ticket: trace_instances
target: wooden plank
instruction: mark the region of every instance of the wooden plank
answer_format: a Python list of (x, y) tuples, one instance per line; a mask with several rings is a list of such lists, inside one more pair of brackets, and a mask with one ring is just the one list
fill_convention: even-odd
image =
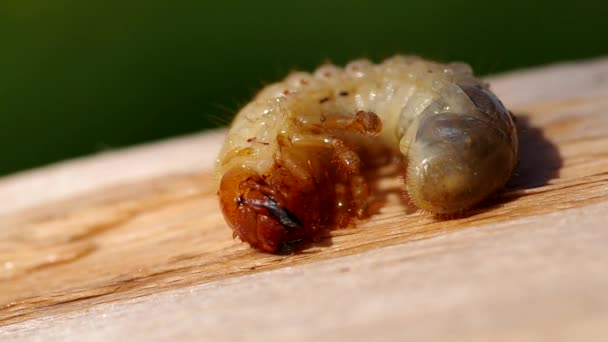
[(377, 249), (358, 254), (172, 290), (145, 297), (99, 305), (87, 309), (26, 321), (0, 329), (0, 336), (12, 341), (42, 340), (73, 341), (104, 341), (116, 339), (151, 341), (249, 340), (282, 341), (338, 340), (359, 341), (377, 340), (497, 341), (603, 341), (608, 332), (608, 298), (604, 291), (608, 285), (606, 273), (608, 230), (597, 224), (597, 217), (606, 215), (608, 204), (604, 203), (538, 216), (530, 216), (455, 232), (446, 232), (440, 237)]
[[(243, 331), (266, 339), (297, 333), (303, 340), (327, 331), (328, 336), (359, 339), (369, 335), (398, 334), (406, 321), (411, 329), (399, 336), (453, 337), (450, 331), (472, 338), (498, 339), (548, 337), (557, 331), (566, 334), (584, 331), (592, 337), (607, 333), (608, 302), (603, 291), (608, 283), (604, 270), (608, 260), (606, 226), (608, 210), (608, 59), (561, 65), (499, 76), (491, 79), (495, 91), (518, 116), (522, 150), (520, 166), (508, 190), (467, 217), (443, 222), (403, 207), (399, 198), (399, 184), (387, 169), (377, 179), (387, 202), (379, 214), (353, 228), (334, 232), (296, 256), (263, 255), (232, 239), (217, 207), (211, 164), (222, 138), (215, 132), (70, 162), (0, 180), (0, 196), (6, 204), (0, 213), (0, 324), (13, 324), (0, 329), (0, 336), (31, 338), (45, 331), (48, 337), (99, 338), (127, 332), (129, 323), (150, 333), (139, 338), (154, 336), (155, 327), (171, 322), (161, 337), (238, 337)], [(97, 326), (100, 312), (108, 318), (109, 328), (93, 331), (83, 328)], [(242, 321), (243, 315), (257, 311), (264, 317)], [(161, 318), (151, 314), (157, 305), (168, 311)], [(199, 304), (183, 307), (170, 304), (174, 299)], [(74, 335), (67, 335), (56, 324), (67, 324)], [(202, 304), (214, 314), (201, 316), (199, 311)], [(267, 324), (267, 328), (257, 329), (253, 323)], [(201, 328), (187, 331), (187, 324)], [(212, 317), (225, 317), (222, 324)], [(277, 271), (247, 275), (273, 269)], [(331, 330), (329, 324), (343, 329)], [(289, 319), (280, 323), (282, 314)]]

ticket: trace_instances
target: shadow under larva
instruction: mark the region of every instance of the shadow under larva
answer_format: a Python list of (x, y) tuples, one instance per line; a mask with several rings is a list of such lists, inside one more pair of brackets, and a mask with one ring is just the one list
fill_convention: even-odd
[(511, 179), (507, 185), (507, 190), (511, 191), (527, 189), (538, 187), (545, 185), (552, 179), (556, 178), (563, 163), (558, 147), (552, 142), (545, 137), (541, 127), (536, 127), (531, 125), (529, 117), (524, 113), (515, 113), (516, 120), (515, 123), (517, 128), (519, 141), (521, 147), (518, 154), (518, 163), (514, 171)]

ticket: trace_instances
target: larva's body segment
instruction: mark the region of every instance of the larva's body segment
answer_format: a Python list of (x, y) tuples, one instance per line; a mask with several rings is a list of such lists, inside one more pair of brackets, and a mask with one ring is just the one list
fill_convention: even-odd
[(218, 159), (217, 172), (221, 178), (219, 196), (223, 213), (237, 236), (257, 248), (269, 252), (277, 252), (290, 243), (313, 237), (322, 230), (346, 226), (354, 218), (366, 216), (370, 197), (366, 182), (361, 172), (362, 165), (372, 165), (374, 156), (368, 152), (378, 145), (403, 156), (406, 162), (405, 191), (414, 205), (434, 213), (445, 214), (463, 211), (475, 205), (503, 186), (510, 176), (516, 162), (517, 142), (515, 128), (509, 113), (484, 83), (475, 78), (467, 65), (458, 63), (444, 65), (412, 57), (396, 56), (377, 65), (365, 60), (352, 62), (342, 69), (332, 65), (321, 66), (312, 74), (300, 72), (292, 73), (284, 81), (267, 86), (238, 113), (228, 133), (225, 144)]

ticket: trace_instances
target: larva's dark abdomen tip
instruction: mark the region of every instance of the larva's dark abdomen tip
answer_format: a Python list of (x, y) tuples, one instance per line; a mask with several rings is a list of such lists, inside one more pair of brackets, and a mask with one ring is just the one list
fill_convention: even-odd
[(490, 122), (474, 116), (446, 113), (442, 114), (429, 115), (420, 121), (420, 125), (410, 152), (406, 181), (406, 191), (416, 206), (436, 214), (448, 214), (460, 212), (471, 208), (505, 185), (510, 177), (516, 161), (516, 149), (510, 135), (498, 129)]

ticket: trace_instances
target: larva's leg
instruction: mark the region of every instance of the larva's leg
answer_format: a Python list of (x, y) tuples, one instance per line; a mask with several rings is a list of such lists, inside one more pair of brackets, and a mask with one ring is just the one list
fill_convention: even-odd
[(351, 215), (350, 208), (350, 198), (347, 186), (343, 183), (338, 183), (334, 185), (335, 200), (334, 203), (334, 221), (337, 227), (343, 227), (347, 226), (350, 220)]
[(338, 137), (332, 136), (326, 137), (314, 135), (295, 135), (291, 139), (293, 146), (306, 147), (331, 148), (333, 150), (331, 160), (332, 164), (337, 166), (337, 173), (340, 178), (335, 185), (335, 219), (338, 227), (342, 227), (347, 225), (350, 218), (354, 215), (359, 218), (365, 217), (370, 200), (370, 194), (367, 182), (361, 173), (361, 161), (354, 148), (342, 139)]
[(334, 207), (334, 222), (336, 227), (346, 227), (354, 216), (361, 218), (368, 216), (368, 209), (371, 199), (367, 183), (361, 175), (351, 176), (348, 183), (339, 182), (334, 185), (334, 192), (335, 196)]
[(281, 149), (281, 152), (275, 157), (275, 161), (280, 165), (288, 170), (291, 175), (296, 178), (301, 182), (310, 183), (311, 179), (311, 173), (308, 171), (306, 166), (295, 160), (289, 152), (285, 149)]
[(362, 135), (373, 136), (379, 134), (382, 128), (382, 123), (378, 115), (372, 112), (358, 111), (355, 115), (335, 114), (324, 114), (321, 118), (321, 123), (305, 123), (301, 124), (304, 130), (313, 132), (318, 131), (325, 132), (329, 131), (338, 132), (348, 132), (357, 133)]
[(333, 115), (325, 116), (325, 120), (323, 121), (322, 126), (327, 129), (339, 131), (346, 131), (372, 136), (379, 134), (382, 128), (382, 123), (378, 115), (372, 112), (358, 111), (355, 116)]
[(332, 162), (338, 167), (340, 174), (349, 175), (360, 173), (361, 161), (358, 155), (350, 145), (341, 138), (334, 136), (308, 135), (292, 135), (290, 138), (291, 144), (295, 147), (326, 148), (330, 148), (333, 150), (332, 157)]
[(355, 176), (351, 177), (350, 184), (350, 192), (352, 197), (352, 201), (355, 205), (356, 210), (355, 213), (358, 218), (362, 218), (368, 215), (367, 210), (370, 203), (371, 198), (368, 184), (364, 177), (360, 175)]

